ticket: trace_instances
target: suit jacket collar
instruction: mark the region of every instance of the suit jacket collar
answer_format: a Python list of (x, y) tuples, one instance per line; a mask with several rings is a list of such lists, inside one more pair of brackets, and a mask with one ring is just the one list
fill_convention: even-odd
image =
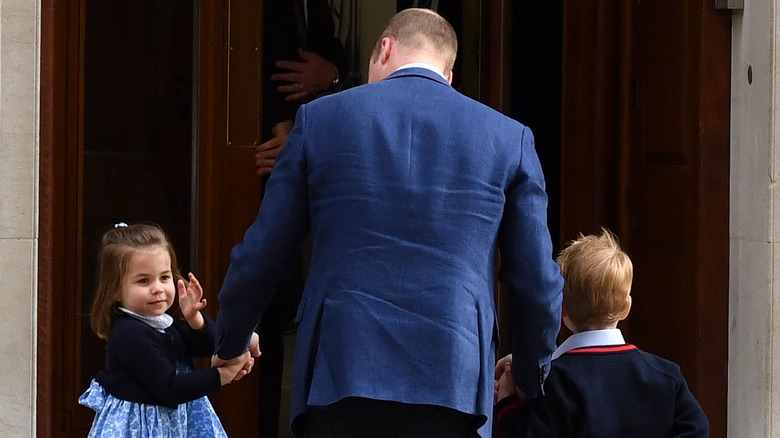
[(388, 80), (397, 78), (414, 76), (428, 78), (426, 79), (431, 79), (444, 85), (449, 86), (451, 85), (437, 73), (428, 69), (419, 67), (411, 67), (397, 70), (391, 74), (383, 80)]

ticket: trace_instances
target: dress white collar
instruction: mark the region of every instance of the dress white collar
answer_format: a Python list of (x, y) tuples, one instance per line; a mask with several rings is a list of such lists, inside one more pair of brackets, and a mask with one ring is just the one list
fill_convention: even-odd
[(120, 306), (119, 310), (143, 322), (149, 326), (158, 330), (161, 331), (171, 326), (173, 322), (173, 317), (167, 313), (157, 316), (151, 316), (141, 315), (126, 308)]

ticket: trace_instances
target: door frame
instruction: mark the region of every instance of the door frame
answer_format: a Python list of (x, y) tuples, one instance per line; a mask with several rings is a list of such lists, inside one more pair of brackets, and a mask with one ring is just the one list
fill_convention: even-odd
[(81, 40), (83, 36), (83, 1), (69, 1), (41, 0), (41, 45), (40, 148), (38, 244), (37, 359), (36, 427), (38, 436), (54, 436), (58, 429), (67, 428), (71, 417), (65, 406), (76, 400), (64, 400), (64, 395), (74, 392), (73, 380), (65, 379), (63, 375), (76, 375), (77, 362), (62, 363), (73, 343), (73, 337), (66, 334), (75, 332), (73, 321), (65, 317), (67, 311), (76, 316), (79, 311), (73, 295), (66, 292), (77, 290), (80, 254), (74, 255), (72, 249), (79, 247), (80, 238), (78, 225), (81, 200), (78, 195), (79, 180), (73, 177), (81, 166), (79, 148), (82, 132), (80, 109), (83, 101), (82, 80), (83, 62), (80, 55)]

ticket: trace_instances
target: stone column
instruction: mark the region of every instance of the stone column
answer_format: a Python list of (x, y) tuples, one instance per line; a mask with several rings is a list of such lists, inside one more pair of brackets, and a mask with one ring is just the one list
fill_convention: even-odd
[(37, 260), (39, 95), (40, 5), (38, 1), (0, 0), (0, 280), (0, 301), (2, 308), (0, 319), (0, 364), (3, 375), (0, 393), (0, 436), (29, 437), (35, 435), (36, 379), (36, 328)]
[[(733, 12), (732, 37), (732, 74), (730, 210), (729, 352), (728, 437), (767, 437), (780, 436), (780, 394), (780, 364), (780, 337), (774, 336), (780, 327), (780, 266), (775, 256), (780, 240), (780, 215), (780, 191), (776, 185), (778, 177), (778, 136), (780, 124), (778, 109), (780, 77), (778, 73), (778, 0), (746, 0), (744, 10)], [(778, 352), (778, 363), (774, 361), (774, 352)]]

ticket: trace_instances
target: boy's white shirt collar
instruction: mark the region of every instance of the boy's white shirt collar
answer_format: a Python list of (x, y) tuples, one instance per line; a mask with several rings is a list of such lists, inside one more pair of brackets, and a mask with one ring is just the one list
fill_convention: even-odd
[(443, 78), (447, 80), (446, 76), (438, 69), (434, 66), (430, 64), (416, 62), (418, 63), (412, 63), (406, 64), (398, 68), (396, 71), (409, 68), (422, 68), (430, 70), (436, 73)]
[(553, 361), (568, 351), (579, 348), (595, 346), (600, 346), (623, 345), (625, 342), (621, 330), (617, 329), (611, 329), (593, 330), (576, 333), (567, 338), (555, 351), (552, 356)]

